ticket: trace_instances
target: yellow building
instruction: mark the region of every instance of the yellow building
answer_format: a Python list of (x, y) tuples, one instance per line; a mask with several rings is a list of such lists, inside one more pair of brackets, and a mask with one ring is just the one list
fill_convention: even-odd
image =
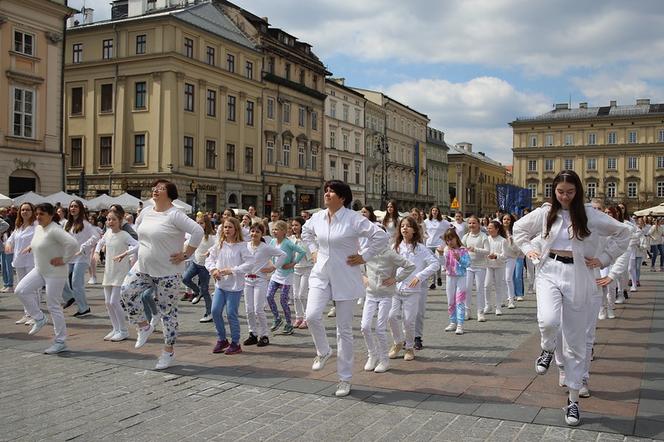
[(63, 188), (62, 122), (61, 105), (62, 56), (65, 20), (74, 10), (66, 6), (66, 0), (1, 0), (0, 5), (0, 100), (5, 109), (0, 115), (0, 166), (3, 176), (0, 180), (0, 192), (11, 197), (16, 197), (28, 191), (34, 191), (46, 194), (55, 193)]
[(262, 55), (255, 43), (246, 36), (221, 9), (209, 2), (170, 7), (168, 0), (146, 3), (141, 0), (116, 1), (112, 20), (75, 26), (68, 29), (65, 76), (66, 107), (65, 134), (68, 190), (79, 191), (80, 174), (86, 173), (87, 195), (109, 192), (115, 196), (123, 191), (144, 198), (149, 195), (152, 181), (160, 176), (177, 183), (182, 199), (204, 210), (214, 211), (227, 207), (261, 206), (263, 191), (261, 176), (262, 109), (264, 104), (261, 81)]
[(664, 201), (664, 104), (651, 104), (649, 99), (638, 99), (634, 105), (618, 105), (616, 101), (611, 101), (608, 106), (588, 107), (587, 103), (580, 103), (579, 108), (570, 108), (568, 104), (558, 104), (549, 112), (534, 117), (520, 118), (510, 123), (513, 129), (514, 184), (531, 189), (534, 204), (539, 204), (552, 197), (552, 181), (557, 172), (564, 169), (571, 169), (578, 173), (584, 184), (587, 198), (597, 197), (602, 198), (608, 203), (626, 202), (629, 211), (652, 206)]
[(451, 207), (452, 212), (459, 210), (465, 215), (474, 214), (482, 215), (487, 214), (494, 214), (498, 207), (496, 197), (496, 185), (506, 183), (507, 170), (504, 165), (488, 157), (482, 152), (473, 152), (472, 143), (462, 142), (453, 146), (448, 144), (449, 148), (448, 157), (449, 167), (448, 178), (449, 182), (450, 200), (457, 199), (460, 208)]
[(330, 74), (312, 50), (311, 45), (278, 28), (271, 27), (267, 18), (259, 17), (226, 0), (214, 0), (242, 31), (258, 44), (262, 51), (262, 78), (264, 88), (262, 92), (264, 107), (262, 123), (262, 139), (264, 151), (261, 167), (263, 182), (265, 209), (280, 210), (284, 217), (291, 217), (303, 210), (319, 207), (322, 203), (323, 168), (322, 161), (323, 120), (325, 96), (325, 77)]

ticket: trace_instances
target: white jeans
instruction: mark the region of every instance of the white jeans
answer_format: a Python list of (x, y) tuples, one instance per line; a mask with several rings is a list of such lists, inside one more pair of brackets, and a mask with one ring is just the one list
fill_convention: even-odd
[(54, 328), (56, 342), (65, 342), (66, 338), (66, 327), (63, 309), (61, 304), (62, 294), (66, 281), (67, 277), (43, 277), (36, 269), (32, 269), (20, 282), (16, 287), (15, 292), (23, 304), (25, 309), (30, 316), (37, 320), (42, 319), (44, 315), (39, 306), (39, 298), (34, 294), (42, 287), (46, 286), (46, 296), (47, 308), (51, 316)]
[(516, 258), (509, 258), (506, 260), (505, 273), (505, 279), (507, 291), (507, 297), (508, 301), (514, 301), (515, 295), (514, 273), (516, 264)]
[(485, 288), (486, 272), (486, 268), (474, 267), (468, 267), (466, 271), (466, 286), (467, 290), (466, 305), (467, 310), (471, 308), (472, 294), (473, 282), (474, 280), (477, 293), (476, 298), (476, 307), (478, 312), (483, 311), (486, 305)]
[[(337, 346), (337, 373), (340, 381), (350, 382), (352, 378), (353, 358), (353, 335), (352, 330), (353, 310), (356, 300), (336, 301), (336, 318)], [(310, 288), (306, 310), (307, 323), (315, 345), (317, 354), (321, 356), (328, 354), (331, 350), (323, 322), (323, 312), (328, 303), (332, 300), (332, 294), (330, 284), (325, 289), (315, 288)]]
[(268, 281), (262, 278), (245, 278), (244, 294), (245, 300), (245, 306), (249, 332), (254, 334), (259, 337), (268, 336), (267, 320), (264, 308), (267, 303), (267, 287)]
[(303, 269), (296, 269), (294, 273), (293, 284), (293, 291), (292, 291), (294, 300), (295, 314), (296, 319), (306, 319), (306, 301), (309, 290), (309, 282), (308, 282), (312, 267), (308, 267)]
[(526, 258), (527, 280), (527, 292), (532, 292), (534, 288), (535, 276), (535, 266), (531, 260), (532, 259)]
[[(590, 309), (594, 311), (588, 304), (579, 309), (574, 309), (572, 305), (572, 297), (574, 289), (574, 265), (562, 263), (552, 259), (548, 259), (539, 270), (536, 281), (538, 323), (541, 335), (541, 349), (553, 352), (558, 344), (562, 346), (562, 361), (565, 368), (566, 384), (571, 390), (580, 390), (585, 369), (587, 322)], [(557, 335), (559, 327), (562, 332), (562, 343), (557, 343)]]
[[(415, 327), (416, 318), (419, 305), (419, 300), (420, 296), (416, 293), (412, 293), (406, 296), (398, 294), (393, 296), (391, 308), (389, 312), (389, 323), (393, 338), (395, 343), (402, 343), (405, 339), (407, 349), (411, 349), (414, 347)], [(403, 328), (401, 323), (403, 319)]]
[[(16, 272), (16, 283), (17, 287), (20, 282), (34, 267), (35, 266), (31, 266), (29, 267), (16, 267), (14, 268)], [(39, 306), (40, 300), (39, 293), (39, 289), (34, 292), (34, 296), (36, 297), (37, 303)], [(27, 311), (24, 306), (24, 312), (27, 316), (28, 315)]]
[(120, 286), (103, 286), (103, 288), (105, 299), (105, 303), (113, 329), (113, 331), (127, 333), (126, 313), (125, 312), (121, 305), (121, 301)]
[(428, 287), (425, 287), (426, 283), (422, 283), (422, 292), (418, 295), (418, 307), (415, 320), (415, 336), (422, 338), (423, 336), (424, 322), (426, 310), (426, 306), (428, 293)]
[[(368, 294), (365, 299), (361, 323), (361, 331), (365, 340), (368, 352), (368, 356), (376, 358), (381, 361), (386, 361), (388, 357), (387, 326), (388, 318), (392, 303), (392, 296), (382, 297), (375, 297)], [(377, 313), (375, 328), (372, 329), (373, 316)]]
[(500, 307), (506, 295), (507, 288), (505, 280), (505, 267), (499, 267), (495, 268), (487, 268), (487, 271), (485, 281), (485, 287), (486, 305), (491, 305), (488, 301), (490, 291), (492, 283), (495, 287), (495, 304), (496, 308)]

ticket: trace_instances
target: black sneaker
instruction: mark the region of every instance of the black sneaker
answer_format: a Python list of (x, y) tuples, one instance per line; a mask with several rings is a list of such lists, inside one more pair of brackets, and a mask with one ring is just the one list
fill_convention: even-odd
[(62, 306), (63, 309), (66, 309), (75, 303), (75, 299), (74, 298), (70, 298), (69, 300), (65, 302)]
[(436, 288), (436, 284), (434, 283), (432, 283), (429, 288), (431, 290), (435, 289)]
[(270, 329), (270, 330), (274, 332), (276, 330), (280, 327), (283, 322), (281, 318), (280, 318), (273, 320), (273, 324)]
[(195, 295), (191, 300), (191, 304), (196, 304), (201, 300), (202, 296), (203, 295)]
[(257, 346), (259, 347), (263, 347), (269, 345), (269, 338), (266, 336), (262, 336), (258, 341)]
[(416, 350), (420, 350), (423, 348), (422, 339), (421, 337), (415, 337), (414, 342), (414, 349)]
[(543, 350), (539, 356), (536, 361), (536, 373), (542, 375), (548, 371), (549, 367), (555, 353)]
[(627, 290), (623, 290), (623, 295), (626, 300), (629, 299), (629, 295)]
[(256, 335), (252, 333), (251, 332), (249, 336), (243, 343), (243, 345), (247, 346), (251, 345), (255, 345), (258, 344), (258, 339)]
[(91, 312), (90, 308), (89, 308), (82, 312), (77, 312), (74, 314), (72, 315), (75, 317), (82, 317), (87, 315), (91, 313)]
[(579, 425), (580, 421), (580, 412), (578, 402), (571, 402), (568, 398), (568, 405), (562, 409), (565, 411), (565, 422), (570, 426), (575, 426)]
[(437, 284), (438, 286), (442, 286), (442, 278), (438, 278), (437, 280)]

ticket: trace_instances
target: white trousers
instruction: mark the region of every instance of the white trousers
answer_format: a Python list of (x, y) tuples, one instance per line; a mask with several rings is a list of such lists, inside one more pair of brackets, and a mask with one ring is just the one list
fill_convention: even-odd
[(405, 296), (398, 294), (393, 296), (391, 308), (389, 312), (389, 324), (393, 337), (394, 343), (401, 343), (405, 341), (407, 350), (414, 348), (415, 326), (416, 318), (419, 305), (419, 295), (414, 293)]
[(468, 267), (466, 271), (466, 285), (467, 291), (466, 306), (467, 310), (471, 308), (472, 294), (473, 283), (474, 281), (477, 293), (476, 298), (476, 307), (478, 312), (483, 311), (486, 305), (485, 288), (486, 272), (486, 268), (474, 267)]
[(527, 280), (527, 292), (525, 293), (532, 292), (534, 289), (535, 277), (535, 266), (532, 261), (532, 260), (526, 257)]
[(415, 336), (422, 338), (423, 336), (424, 323), (426, 310), (426, 306), (428, 293), (428, 287), (425, 287), (426, 284), (422, 283), (422, 289), (421, 294), (417, 295), (418, 299), (418, 307), (415, 320), (415, 331), (414, 329)]
[[(352, 330), (353, 310), (356, 300), (336, 301), (336, 323), (337, 345), (337, 374), (340, 381), (350, 382), (352, 378), (353, 356), (353, 335)], [(309, 289), (306, 311), (307, 324), (313, 339), (317, 354), (321, 356), (328, 354), (331, 350), (323, 322), (323, 312), (332, 297), (331, 288), (329, 284), (325, 289), (313, 288)]]
[(126, 314), (121, 305), (121, 301), (120, 286), (103, 286), (103, 288), (105, 299), (105, 303), (114, 332), (128, 332), (127, 327)]
[(508, 301), (514, 301), (515, 295), (514, 273), (516, 264), (516, 258), (509, 258), (506, 260), (505, 273), (505, 279), (507, 291), (507, 297)]
[[(18, 287), (18, 285), (23, 278), (34, 268), (34, 264), (33, 266), (27, 267), (16, 267), (14, 268), (16, 272), (16, 284)], [(38, 305), (40, 302), (39, 289), (34, 292), (34, 296), (36, 297), (37, 303)], [(28, 315), (27, 311), (24, 306), (24, 312), (27, 316)], [(29, 293), (28, 295), (25, 296), (29, 296)]]
[(16, 287), (15, 292), (23, 304), (26, 312), (33, 318), (37, 320), (42, 319), (44, 315), (39, 306), (39, 298), (34, 294), (42, 287), (46, 286), (46, 298), (47, 308), (51, 316), (54, 328), (56, 342), (65, 342), (66, 338), (66, 327), (63, 309), (61, 304), (63, 289), (66, 283), (67, 277), (43, 277), (36, 269), (32, 269), (20, 282)]
[(504, 300), (506, 295), (507, 288), (505, 280), (505, 268), (503, 265), (502, 267), (492, 268), (491, 267), (486, 269), (485, 287), (486, 305), (490, 305), (488, 298), (490, 293), (491, 285), (495, 285), (495, 305), (498, 309)]
[(592, 350), (594, 345), (596, 334), (596, 328), (599, 312), (602, 307), (602, 300), (605, 298), (603, 290), (598, 290), (591, 298), (590, 307), (588, 311), (586, 334), (586, 357), (583, 379), (587, 380), (591, 377), (589, 373), (592, 356)]
[[(361, 331), (364, 337), (368, 352), (368, 356), (376, 358), (381, 361), (386, 361), (388, 357), (387, 327), (389, 314), (392, 304), (392, 296), (380, 297), (375, 297), (368, 294), (365, 299), (361, 323)], [(377, 313), (375, 328), (372, 327), (373, 318)]]
[[(582, 385), (582, 380), (585, 368), (587, 320), (591, 308), (587, 305), (575, 310), (572, 305), (572, 298), (574, 294), (574, 265), (562, 263), (549, 258), (540, 269), (536, 277), (537, 307), (538, 323), (541, 335), (541, 349), (553, 352), (558, 344), (562, 345), (562, 361), (565, 368), (566, 384), (571, 390), (579, 390)], [(557, 333), (560, 328), (562, 332), (562, 344), (557, 342)]]
[(296, 319), (306, 319), (306, 302), (309, 290), (309, 278), (311, 271), (311, 267), (295, 270), (293, 281), (293, 293), (295, 312)]
[(244, 293), (245, 308), (246, 312), (249, 332), (259, 337), (268, 336), (267, 320), (265, 310), (265, 306), (267, 303), (267, 291), (268, 281), (262, 278), (245, 278)]

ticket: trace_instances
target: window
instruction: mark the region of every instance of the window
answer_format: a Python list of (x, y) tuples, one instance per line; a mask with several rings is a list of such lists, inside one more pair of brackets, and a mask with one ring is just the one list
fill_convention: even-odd
[(71, 89), (71, 115), (83, 115), (83, 87), (75, 87)]
[(589, 171), (596, 171), (597, 169), (597, 163), (596, 158), (588, 158), (587, 161), (587, 165), (586, 169)]
[(105, 59), (111, 59), (113, 56), (113, 40), (111, 39), (104, 39), (102, 45), (102, 58)]
[(608, 133), (607, 140), (607, 144), (617, 144), (617, 135), (615, 131), (612, 131)]
[(185, 104), (184, 109), (185, 111), (194, 112), (194, 86), (193, 84), (185, 83)]
[(544, 186), (544, 198), (551, 198), (552, 196), (552, 183), (545, 183)]
[(664, 198), (664, 181), (657, 181), (656, 188), (656, 193), (658, 198)]
[(285, 78), (288, 80), (292, 79), (291, 78), (291, 65), (288, 63), (286, 63), (285, 66)]
[(361, 163), (357, 162), (355, 164), (355, 182), (356, 184), (360, 184), (361, 182)]
[(349, 182), (349, 164), (347, 163), (343, 163), (343, 181), (347, 183)]
[(268, 60), (268, 71), (270, 74), (274, 74), (275, 70), (275, 58), (271, 56)]
[(254, 102), (252, 101), (247, 100), (246, 105), (246, 123), (249, 127), (254, 125)]
[(15, 87), (14, 90), (13, 117), (13, 135), (20, 137), (33, 138), (33, 129), (34, 123), (33, 119), (34, 113), (35, 95), (33, 90), (24, 88)]
[(664, 142), (664, 129), (660, 129), (658, 132), (658, 142)]
[(246, 61), (245, 66), (245, 74), (246, 78), (251, 79), (253, 79), (253, 62), (249, 61)]
[(606, 196), (609, 198), (615, 198), (616, 196), (616, 183), (614, 182), (608, 182), (606, 186)]
[(360, 153), (360, 138), (356, 136), (355, 139), (355, 144), (354, 142), (355, 148), (355, 153)]
[(216, 91), (214, 90), (209, 89), (207, 90), (206, 101), (206, 110), (207, 116), (214, 117), (216, 117)]
[(355, 109), (355, 125), (358, 126), (360, 125), (360, 111), (359, 109)]
[(617, 170), (617, 159), (614, 157), (611, 157), (607, 158), (607, 170), (611, 170), (613, 171)]
[(529, 183), (527, 186), (527, 187), (531, 194), (531, 198), (534, 199), (537, 197), (537, 184), (535, 183)]
[(347, 151), (349, 146), (348, 145), (349, 138), (347, 134), (344, 133), (342, 136), (343, 142), (343, 150), (345, 150)]
[(318, 121), (317, 116), (317, 112), (313, 111), (311, 113), (311, 126), (312, 130), (317, 131)]
[(206, 140), (206, 169), (216, 169), (216, 158), (217, 157), (216, 150), (216, 141), (212, 140)]
[(627, 183), (627, 197), (630, 198), (636, 198), (637, 196), (638, 190), (638, 186), (637, 182), (632, 181)]
[(247, 174), (253, 174), (254, 172), (254, 161), (253, 148), (251, 147), (246, 147), (245, 150), (245, 162), (244, 167), (246, 175)]
[(290, 167), (290, 144), (284, 142), (283, 147), (283, 153), (282, 151), (283, 156), (282, 160), (283, 164), (283, 166), (288, 167)]
[(574, 160), (572, 159), (564, 159), (564, 167), (562, 167), (566, 170), (574, 170)]
[(628, 134), (628, 143), (631, 144), (635, 144), (638, 142), (637, 131), (629, 131)]
[(343, 105), (343, 120), (345, 121), (349, 121), (349, 109), (348, 105)]
[(300, 68), (299, 79), (300, 84), (304, 85), (305, 83), (305, 70)]
[(233, 144), (227, 144), (226, 149), (226, 171), (235, 171), (235, 145)]
[(554, 169), (554, 160), (552, 159), (545, 159), (544, 162), (544, 170), (548, 172), (549, 171), (553, 171)]
[(594, 182), (588, 182), (586, 185), (586, 189), (588, 197), (591, 198), (595, 198), (597, 193), (597, 184)]
[(193, 58), (194, 56), (194, 44), (193, 39), (188, 38), (184, 38), (184, 48), (185, 56), (189, 58)]
[(227, 99), (227, 120), (230, 121), (235, 121), (236, 119), (236, 97), (229, 95)]
[(336, 118), (336, 103), (335, 101), (331, 101), (330, 104), (330, 115), (332, 118)]
[(269, 97), (268, 96), (267, 103), (267, 118), (270, 119), (274, 119), (274, 106), (275, 102), (273, 98)]
[(596, 145), (596, 134), (594, 133), (589, 133), (588, 136), (588, 145)]
[(14, 31), (14, 51), (27, 55), (32, 56), (34, 55), (34, 47), (33, 43), (34, 41), (34, 37), (32, 34), (26, 33), (19, 31)]
[(658, 156), (657, 159), (657, 168), (660, 169), (664, 168), (664, 156)]
[(305, 125), (306, 114), (306, 110), (304, 107), (300, 106), (298, 112), (298, 123), (299, 127), (304, 127)]
[(305, 169), (306, 165), (305, 158), (305, 148), (304, 144), (300, 143), (298, 145), (298, 167), (301, 169)]
[(194, 141), (193, 137), (185, 136), (184, 139), (184, 166), (193, 167), (194, 163)]
[(330, 159), (330, 172), (333, 179), (336, 179), (336, 160), (334, 159)]
[(235, 58), (233, 54), (227, 54), (227, 70), (234, 73), (235, 71)]
[(311, 152), (311, 164), (310, 166), (313, 171), (317, 170), (317, 147), (312, 147)]
[(145, 164), (145, 147), (146, 138), (145, 134), (135, 134), (134, 139), (134, 164)]
[(628, 170), (634, 170), (638, 169), (638, 158), (633, 156), (629, 156), (631, 157), (628, 157)]
[(112, 137), (108, 136), (101, 136), (100, 139), (100, 154), (99, 159), (100, 157), (99, 166), (110, 166), (112, 163)]
[(81, 43), (77, 43), (72, 45), (72, 63), (80, 63), (84, 60), (82, 59), (83, 51), (83, 46)]
[(551, 134), (547, 134), (545, 137), (545, 146), (553, 146), (553, 135)]
[(269, 139), (266, 143), (266, 149), (267, 151), (266, 156), (266, 160), (267, 164), (274, 164), (274, 141), (270, 140)]
[(527, 169), (530, 173), (531, 172), (537, 171), (537, 160), (528, 160), (527, 167)]
[(136, 54), (145, 54), (146, 52), (146, 34), (136, 35), (136, 41), (135, 50)]
[(215, 48), (210, 46), (207, 46), (206, 51), (206, 60), (207, 64), (214, 66), (215, 64)]
[(531, 135), (530, 137), (529, 146), (532, 147), (537, 147), (538, 140), (537, 139), (537, 135)]
[(101, 84), (101, 106), (100, 110), (102, 113), (113, 112), (113, 84)]
[(142, 81), (143, 82), (135, 82), (135, 99), (134, 101), (135, 109), (146, 109), (146, 97), (147, 89), (146, 82)]
[(82, 157), (83, 153), (82, 138), (79, 137), (71, 139), (71, 154), (70, 163), (71, 167), (77, 168), (78, 167), (82, 167)]
[(565, 142), (564, 142), (566, 146), (569, 146), (574, 144), (574, 135), (572, 134), (565, 134)]
[(330, 148), (335, 149), (336, 147), (336, 132), (333, 130), (331, 130), (330, 133), (330, 137), (329, 142)]
[(290, 113), (291, 111), (290, 106), (291, 108), (290, 103), (284, 103), (283, 106), (283, 122), (285, 123), (289, 123), (290, 121)]

